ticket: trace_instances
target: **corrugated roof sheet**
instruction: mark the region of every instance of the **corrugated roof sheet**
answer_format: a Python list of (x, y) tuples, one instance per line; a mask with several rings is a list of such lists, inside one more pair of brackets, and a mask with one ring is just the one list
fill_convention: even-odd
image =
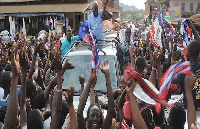
[(20, 5), (4, 6), (0, 6), (0, 14), (15, 13), (47, 13), (45, 12), (49, 13), (64, 12), (83, 12), (88, 8), (89, 4), (89, 3), (79, 3), (74, 4), (50, 4), (34, 5)]

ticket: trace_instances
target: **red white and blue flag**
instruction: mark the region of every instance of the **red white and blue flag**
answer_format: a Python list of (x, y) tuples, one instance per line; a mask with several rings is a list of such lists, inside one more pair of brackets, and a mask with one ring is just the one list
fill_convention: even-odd
[(94, 34), (91, 31), (88, 26), (88, 21), (87, 23), (86, 19), (84, 23), (80, 25), (79, 30), (79, 31), (78, 35), (80, 39), (81, 39), (85, 42), (86, 42), (90, 44), (92, 49), (92, 57), (91, 55), (92, 63), (92, 69), (95, 69), (97, 73), (100, 66), (98, 51), (96, 42), (96, 38)]
[(173, 38), (174, 38), (174, 32), (173, 28), (169, 22), (164, 18), (163, 19), (163, 24), (167, 26), (169, 30), (170, 37)]
[(190, 29), (188, 24), (187, 21), (191, 20), (193, 22), (191, 19), (184, 19), (186, 20), (182, 21), (180, 31), (182, 35), (183, 39), (184, 54), (184, 58), (186, 62), (187, 60), (186, 53), (187, 49), (188, 44), (189, 45), (192, 34), (191, 29)]
[(173, 65), (168, 69), (167, 70), (162, 77), (160, 83), (160, 88), (159, 92), (160, 98), (164, 99), (166, 98), (170, 87), (171, 81), (174, 76), (178, 74), (193, 74), (192, 70), (191, 72), (190, 62), (188, 61), (186, 61), (182, 63), (181, 62)]

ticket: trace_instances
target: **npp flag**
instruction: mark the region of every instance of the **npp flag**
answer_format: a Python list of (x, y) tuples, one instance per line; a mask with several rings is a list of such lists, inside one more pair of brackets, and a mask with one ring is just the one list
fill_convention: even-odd
[(151, 34), (151, 38), (153, 42), (152, 42), (154, 46), (154, 47), (161, 46), (162, 46), (162, 41), (161, 37), (162, 29), (161, 25), (160, 25), (158, 17), (154, 20), (154, 23), (152, 27), (151, 26), (150, 34), (151, 32), (150, 36)]
[(190, 62), (188, 61), (184, 61), (186, 62), (181, 63), (183, 62), (178, 63), (173, 65), (169, 68), (167, 70), (162, 77), (160, 83), (160, 87), (159, 94), (162, 99), (165, 99), (166, 98), (170, 87), (171, 81), (174, 76), (178, 74), (193, 74), (192, 70), (191, 72)]
[(193, 22), (191, 19), (184, 19), (186, 20), (182, 21), (180, 31), (181, 35), (182, 33), (183, 40), (184, 54), (184, 58), (186, 62), (187, 58), (186, 55), (187, 47), (189, 45), (192, 34), (191, 30), (187, 22), (188, 20), (189, 22), (189, 20)]
[(25, 21), (23, 17), (23, 28), (22, 29), (23, 35), (26, 35), (26, 30)]
[(50, 30), (52, 33), (53, 29), (53, 21), (50, 17), (50, 20), (48, 22), (50, 26)]
[(85, 42), (89, 43), (91, 45), (92, 51), (92, 57), (91, 55), (92, 63), (92, 69), (95, 69), (97, 73), (100, 66), (98, 51), (96, 42), (96, 38), (94, 34), (91, 31), (88, 26), (88, 23), (86, 19), (85, 22), (80, 25), (78, 34), (79, 38), (83, 40)]
[(173, 38), (174, 38), (174, 32), (173, 28), (169, 22), (164, 18), (163, 19), (163, 24), (167, 26), (169, 30), (170, 37)]
[(153, 24), (150, 28), (149, 34), (150, 36), (151, 43), (153, 44), (154, 48), (157, 48), (158, 45), (154, 38), (155, 32), (155, 28)]
[[(164, 19), (163, 15), (163, 11), (161, 10), (158, 15), (158, 17), (159, 25), (160, 25), (164, 32), (162, 33), (161, 31), (162, 34), (164, 46), (165, 49), (166, 47), (167, 34), (165, 25), (163, 25), (163, 21)], [(166, 40), (165, 41), (165, 39), (166, 39)]]
[(11, 16), (9, 16), (10, 30), (11, 37), (11, 41), (14, 41), (15, 35), (16, 37), (15, 30), (15, 19), (13, 17), (13, 20)]
[(144, 79), (141, 78), (143, 77), (130, 66), (126, 66), (124, 70), (124, 80), (127, 84), (128, 83), (130, 79), (134, 79), (140, 86), (145, 93), (151, 98), (158, 103), (162, 104), (163, 105), (169, 107), (167, 106), (172, 106), (174, 105), (168, 104), (168, 102), (164, 99), (160, 98), (160, 97), (157, 93), (152, 90), (144, 80)]

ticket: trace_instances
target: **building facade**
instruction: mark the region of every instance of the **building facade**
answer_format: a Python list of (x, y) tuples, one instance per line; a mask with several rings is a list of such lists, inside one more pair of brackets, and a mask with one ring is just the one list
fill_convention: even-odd
[(87, 9), (89, 5), (89, 1), (87, 0), (78, 0), (74, 1), (70, 0), (0, 0), (0, 31), (5, 30), (9, 30), (9, 24), (8, 17), (11, 16), (16, 19), (16, 23), (22, 24), (21, 22), (22, 17), (26, 18), (24, 19), (30, 24), (27, 26), (30, 30), (35, 24), (37, 27), (37, 32), (40, 31), (41, 27), (40, 28), (41, 23), (43, 23), (42, 25), (45, 29), (45, 25), (43, 25), (45, 21), (45, 19), (56, 18), (59, 22), (63, 23), (63, 26), (64, 32), (69, 25), (74, 31), (76, 34), (78, 31), (80, 22), (83, 22), (85, 18), (84, 15), (85, 10)]
[(172, 8), (179, 7), (181, 12), (181, 16), (184, 17), (189, 17), (196, 13), (200, 12), (200, 0), (169, 0), (169, 8)]
[[(112, 16), (112, 20), (110, 21), (114, 21), (115, 19), (119, 18), (120, 14), (118, 13), (120, 13), (119, 4), (119, 0), (108, 0), (108, 3), (106, 7), (106, 11), (111, 12)], [(93, 1), (97, 1), (99, 9), (103, 9), (103, 7), (102, 0), (95, 0)]]

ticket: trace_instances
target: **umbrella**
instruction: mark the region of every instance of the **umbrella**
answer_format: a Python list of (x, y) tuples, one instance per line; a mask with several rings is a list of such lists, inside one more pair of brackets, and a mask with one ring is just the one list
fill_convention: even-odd
[(112, 24), (113, 23), (108, 20), (104, 20), (102, 23), (102, 25), (103, 31), (107, 31), (106, 30), (115, 28), (116, 27)]

